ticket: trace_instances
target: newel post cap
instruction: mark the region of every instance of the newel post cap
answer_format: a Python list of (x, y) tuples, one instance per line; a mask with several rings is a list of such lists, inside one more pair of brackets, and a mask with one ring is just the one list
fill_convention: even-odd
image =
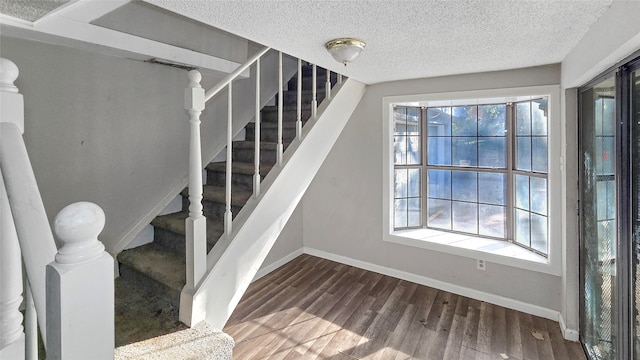
[(14, 81), (18, 78), (19, 74), (19, 70), (16, 64), (10, 60), (5, 58), (0, 58), (0, 91), (11, 92), (18, 93), (18, 88), (14, 85)]
[(100, 233), (103, 229), (105, 224), (105, 215), (103, 210), (96, 204), (89, 202), (77, 202), (67, 206), (60, 211), (56, 217), (54, 223), (54, 229), (57, 235), (63, 244), (56, 255), (55, 262), (62, 264), (77, 264), (92, 260), (99, 257), (104, 251), (104, 246), (97, 238)]

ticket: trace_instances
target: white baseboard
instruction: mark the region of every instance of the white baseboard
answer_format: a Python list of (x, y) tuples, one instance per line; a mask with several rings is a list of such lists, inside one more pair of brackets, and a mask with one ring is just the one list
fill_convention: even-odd
[(565, 321), (561, 313), (559, 313), (558, 316), (558, 320), (560, 327), (562, 333), (565, 340), (572, 341), (579, 341), (579, 331), (574, 329), (567, 328), (566, 325)]
[(303, 249), (301, 248), (292, 252), (278, 260), (268, 265), (263, 267), (257, 272), (252, 281), (253, 282), (270, 273), (285, 264), (291, 261), (297, 257), (303, 254)]
[(311, 248), (305, 247), (304, 253), (334, 261), (344, 264), (390, 276), (412, 282), (475, 299), (522, 312), (556, 321), (559, 319), (559, 312), (554, 310), (497, 295), (441, 281), (418, 275), (350, 258)]

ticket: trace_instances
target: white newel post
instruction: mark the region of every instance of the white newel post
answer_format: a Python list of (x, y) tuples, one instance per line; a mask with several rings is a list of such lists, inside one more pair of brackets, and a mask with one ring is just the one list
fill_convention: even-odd
[(3, 179), (0, 172), (0, 297), (0, 359), (25, 359), (25, 336), (22, 324), (23, 317), (19, 309), (22, 302), (23, 287), (21, 254), (17, 235)]
[(192, 70), (188, 72), (189, 84), (185, 91), (185, 108), (189, 114), (190, 132), (189, 171), (189, 217), (185, 220), (186, 230), (186, 284), (181, 293), (179, 319), (189, 326), (195, 325), (199, 320), (204, 318), (204, 313), (195, 313), (193, 306), (193, 296), (195, 292), (195, 288), (206, 272), (206, 219), (203, 214), (202, 197), (203, 192), (202, 175), (202, 163), (200, 129), (200, 116), (205, 107), (205, 93), (200, 84), (202, 76), (198, 71)]
[(97, 238), (105, 224), (105, 216), (103, 211), (98, 205), (88, 202), (76, 202), (62, 209), (55, 218), (54, 229), (62, 244), (55, 257), (55, 261), (48, 265), (46, 271), (47, 335), (47, 360), (114, 359), (114, 259), (104, 250), (104, 246)]

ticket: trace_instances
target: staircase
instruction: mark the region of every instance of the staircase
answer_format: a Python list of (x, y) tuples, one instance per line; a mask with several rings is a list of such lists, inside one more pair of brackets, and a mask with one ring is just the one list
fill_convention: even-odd
[[(154, 242), (121, 252), (118, 256), (120, 276), (116, 281), (116, 347), (187, 328), (177, 320), (181, 290), (185, 284), (185, 220), (188, 216), (188, 189), (182, 192), (183, 205), (181, 212), (156, 217), (152, 222), (154, 229)], [(233, 141), (232, 184), (232, 211), (234, 218), (253, 194), (255, 123), (249, 122), (245, 128), (245, 139)], [(225, 209), (225, 162), (212, 162), (206, 166), (206, 184), (203, 190), (203, 211), (207, 221), (207, 251), (211, 250), (223, 233), (223, 220)], [(261, 111), (260, 148), (260, 173), (263, 180), (276, 163), (276, 148), (278, 136), (278, 107), (267, 105)], [(296, 132), (297, 74), (287, 82), (287, 90), (283, 92), (283, 141), (285, 149), (295, 140)], [(303, 124), (311, 117), (312, 83), (312, 66), (305, 65), (302, 72), (302, 116)], [(326, 70), (317, 68), (317, 102), (321, 102), (325, 96)], [(337, 83), (337, 75), (332, 72), (331, 85)]]

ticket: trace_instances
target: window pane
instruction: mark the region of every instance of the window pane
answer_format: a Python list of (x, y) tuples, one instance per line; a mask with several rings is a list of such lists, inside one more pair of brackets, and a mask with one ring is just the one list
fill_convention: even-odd
[(427, 154), (428, 158), (428, 165), (451, 165), (451, 137), (428, 137), (428, 150)]
[(547, 111), (547, 99), (541, 99), (532, 101), (532, 135), (547, 136), (547, 116), (545, 115)]
[(526, 136), (531, 135), (531, 117), (530, 102), (516, 103), (516, 135), (520, 136), (524, 135)]
[(532, 171), (537, 172), (543, 173), (547, 173), (547, 137), (532, 137)]
[(516, 227), (515, 232), (516, 236), (515, 240), (520, 243), (526, 246), (530, 246), (530, 240), (529, 217), (530, 212), (517, 209), (516, 212)]
[(394, 134), (405, 134), (406, 132), (406, 108), (404, 107), (395, 107), (394, 110)]
[(442, 229), (451, 230), (451, 201), (447, 200), (429, 199), (428, 206), (428, 226)]
[(407, 169), (395, 169), (395, 189), (394, 198), (406, 198), (407, 196), (408, 185), (407, 182)]
[(615, 169), (615, 162), (614, 137), (607, 136), (605, 137), (596, 137), (595, 141), (596, 143), (596, 151), (595, 155), (596, 165), (596, 175), (606, 175), (613, 174)]
[(421, 213), (420, 198), (409, 198), (408, 201), (408, 219), (407, 219), (409, 227), (415, 227), (421, 225)]
[(516, 197), (515, 201), (516, 207), (521, 208), (519, 209), (529, 210), (529, 176), (517, 175), (515, 176), (516, 180), (515, 188), (516, 190)]
[(406, 164), (406, 147), (407, 137), (405, 136), (394, 136), (394, 164)]
[(531, 170), (531, 137), (516, 137), (516, 170), (529, 171)]
[(530, 177), (530, 190), (531, 192), (530, 197), (531, 211), (543, 215), (547, 215), (547, 183), (546, 179), (542, 178)]
[(428, 196), (432, 198), (451, 199), (451, 172), (444, 170), (428, 170)]
[(477, 138), (473, 137), (458, 137), (456, 138), (452, 138), (452, 165), (457, 166), (477, 166)]
[(420, 118), (420, 109), (416, 107), (410, 107), (408, 108), (407, 109), (407, 121), (408, 129), (418, 129), (418, 126)]
[(478, 173), (478, 187), (480, 190), (478, 194), (478, 199), (481, 203), (497, 205), (505, 205), (506, 176), (504, 174), (494, 173)]
[(503, 137), (482, 137), (478, 139), (478, 167), (497, 168), (505, 168), (506, 162), (506, 139)]
[(505, 226), (506, 212), (504, 206), (487, 205), (479, 204), (479, 234), (482, 235), (503, 238), (505, 237)]
[(410, 197), (419, 197), (420, 195), (420, 170), (418, 169), (407, 169), (408, 173), (408, 187), (407, 196)]
[(537, 250), (546, 254), (548, 252), (547, 245), (547, 217), (531, 213), (531, 247), (536, 250)]
[(464, 201), (477, 202), (477, 173), (469, 171), (452, 171), (452, 199)]
[(477, 234), (478, 230), (477, 203), (455, 202), (452, 202), (453, 224), (453, 230), (470, 233)]
[(408, 139), (407, 160), (407, 164), (421, 164), (420, 155), (420, 136), (409, 136)]
[(427, 113), (428, 135), (431, 136), (451, 136), (451, 108), (447, 107), (445, 108), (428, 108)]
[(395, 207), (394, 212), (395, 216), (394, 225), (395, 228), (402, 228), (407, 227), (407, 199), (395, 199)]
[(478, 107), (479, 114), (478, 115), (478, 136), (496, 136), (501, 137), (505, 136), (506, 128), (506, 104), (496, 104), (494, 105), (484, 105)]
[(452, 119), (452, 136), (477, 136), (477, 119), (476, 115), (477, 107), (475, 106), (464, 106), (462, 107), (453, 107), (452, 110), (453, 114)]
[(615, 218), (615, 208), (616, 204), (615, 199), (615, 180), (608, 180), (604, 181), (596, 181), (596, 196), (597, 216), (597, 220), (602, 220)]

